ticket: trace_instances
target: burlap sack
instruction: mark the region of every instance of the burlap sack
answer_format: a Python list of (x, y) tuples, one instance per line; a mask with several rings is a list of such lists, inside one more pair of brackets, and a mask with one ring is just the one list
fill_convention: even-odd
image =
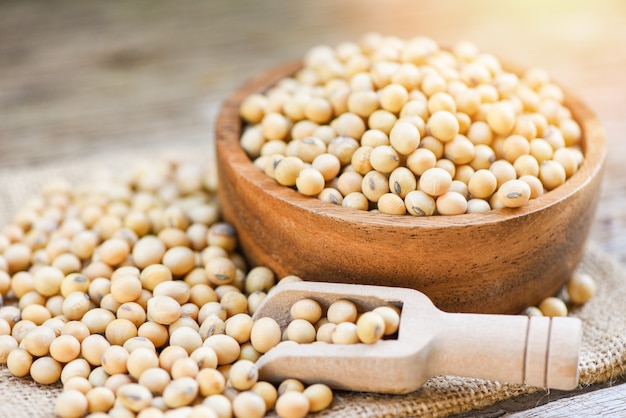
[[(610, 381), (626, 373), (626, 310), (623, 306), (626, 296), (626, 272), (594, 243), (590, 243), (578, 268), (594, 277), (598, 284), (597, 294), (589, 303), (571, 313), (583, 321), (583, 336), (580, 363), (580, 386)], [(332, 407), (317, 415), (339, 417), (391, 417), (448, 416), (486, 407), (500, 401), (540, 390), (526, 386), (510, 385), (476, 379), (449, 377), (437, 377), (430, 380), (420, 389), (408, 395), (391, 395), (336, 392)], [(0, 170), (0, 224), (4, 225), (23, 203), (38, 192), (42, 184), (52, 178), (59, 177), (74, 181), (82, 178), (90, 172), (103, 169), (113, 172), (128, 170), (138, 158), (136, 153), (128, 152), (122, 155), (99, 156), (88, 160), (56, 162), (52, 165), (34, 169)], [(22, 379), (11, 376), (5, 366), (0, 366), (0, 417), (54, 417), (54, 400), (61, 389), (61, 385), (44, 386), (36, 384), (29, 378)], [(194, 147), (179, 147), (176, 152), (182, 155), (211, 155), (210, 150)], [(155, 154), (142, 156), (148, 158), (156, 158)], [(213, 164), (209, 158), (206, 164)]]

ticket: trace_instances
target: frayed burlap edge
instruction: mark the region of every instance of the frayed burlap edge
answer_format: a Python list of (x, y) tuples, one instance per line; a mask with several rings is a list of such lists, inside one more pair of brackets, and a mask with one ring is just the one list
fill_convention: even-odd
[[(580, 362), (580, 386), (612, 381), (626, 372), (626, 336), (623, 332), (626, 327), (626, 310), (621, 306), (626, 298), (626, 272), (594, 243), (589, 243), (578, 269), (596, 278), (598, 287), (596, 296), (584, 306), (572, 311), (572, 315), (579, 317), (583, 323), (583, 335)], [(498, 402), (544, 389), (515, 385), (510, 385), (476, 379), (440, 376), (429, 380), (422, 388), (408, 395), (391, 395), (343, 392), (336, 392), (332, 407), (316, 415), (322, 417), (444, 417), (486, 407)], [(10, 216), (31, 196), (35, 196), (46, 181), (58, 177), (73, 181), (81, 179), (94, 170), (101, 170), (118, 173), (131, 170), (140, 157), (132, 153), (122, 155), (100, 156), (87, 160), (64, 162), (58, 162), (50, 166), (13, 171), (0, 170), (0, 224), (4, 225), (10, 220)], [(0, 366), (0, 417), (54, 417), (54, 400), (61, 389), (60, 385), (46, 386), (38, 385), (28, 378), (21, 379), (11, 376), (5, 366)], [(179, 148), (174, 152), (185, 159), (187, 155), (206, 155), (208, 164), (213, 158), (210, 148), (194, 146), (193, 149)], [(171, 150), (161, 150), (151, 155), (142, 156), (150, 159), (157, 158)]]

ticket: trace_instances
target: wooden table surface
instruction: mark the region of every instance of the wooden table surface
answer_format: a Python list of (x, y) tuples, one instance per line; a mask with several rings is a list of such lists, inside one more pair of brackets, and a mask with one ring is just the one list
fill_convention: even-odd
[[(28, 169), (99, 154), (111, 154), (119, 150), (135, 150), (140, 153), (178, 143), (205, 143), (212, 140), (212, 123), (223, 99), (249, 76), (285, 61), (300, 58), (307, 49), (318, 44), (335, 45), (344, 40), (355, 40), (368, 30), (406, 38), (422, 34), (446, 45), (461, 39), (472, 40), (479, 48), (523, 66), (538, 65), (567, 88), (576, 92), (598, 115), (606, 130), (609, 149), (604, 185), (591, 238), (626, 267), (626, 221), (624, 192), (626, 188), (626, 142), (622, 138), (626, 128), (626, 4), (623, 0), (585, 1), (576, 0), (530, 1), (513, 0), (395, 1), (349, 0), (338, 1), (228, 0), (194, 1), (75, 1), (0, 0), (0, 176), (7, 176)], [(516, 399), (473, 414), (477, 416), (545, 416), (597, 415), (606, 411), (626, 416), (626, 386), (622, 383), (586, 388), (570, 398), (543, 394)]]

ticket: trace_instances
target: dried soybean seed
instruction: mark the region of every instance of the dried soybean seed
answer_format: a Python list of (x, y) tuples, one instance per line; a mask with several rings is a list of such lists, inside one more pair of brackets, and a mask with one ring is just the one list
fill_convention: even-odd
[[(394, 147), (382, 145), (371, 149), (369, 161), (373, 169), (380, 173), (390, 173), (400, 165), (400, 156)], [(366, 177), (371, 173), (371, 171), (364, 175)]]
[(137, 379), (137, 382), (142, 386), (146, 388), (151, 392), (153, 396), (158, 396), (162, 395), (164, 389), (171, 380), (170, 374), (165, 370), (161, 368), (157, 367), (153, 367), (144, 370)]
[(341, 168), (341, 164), (339, 160), (335, 155), (328, 153), (323, 153), (315, 157), (315, 158), (312, 162), (312, 168), (318, 170), (322, 175), (325, 181), (329, 181), (335, 178), (339, 173)]
[(391, 147), (399, 153), (404, 155), (408, 155), (415, 151), (418, 148), (420, 140), (420, 133), (417, 127), (413, 124), (409, 122), (400, 120), (394, 125), (389, 134), (389, 139)]
[(530, 198), (531, 190), (529, 184), (521, 180), (509, 180), (500, 186), (497, 193), (500, 201), (504, 206), (511, 208), (518, 207), (527, 202)]
[(336, 187), (341, 193), (344, 197), (351, 193), (356, 192), (362, 192), (361, 184), (362, 186), (363, 177), (360, 173), (348, 171), (343, 173), (338, 177)]
[(9, 352), (6, 363), (8, 369), (12, 375), (18, 377), (22, 377), (26, 376), (29, 372), (31, 368), (33, 361), (33, 357), (26, 349), (20, 348), (15, 348)]
[(275, 410), (279, 417), (284, 418), (302, 418), (306, 416), (310, 409), (310, 403), (308, 398), (303, 393), (294, 391), (291, 391), (281, 394), (278, 398), (275, 405)]
[(116, 399), (125, 407), (134, 412), (138, 412), (148, 407), (151, 403), (153, 397), (148, 389), (136, 383), (128, 383), (119, 387), (116, 392)]
[(147, 313), (148, 318), (162, 325), (168, 325), (176, 321), (181, 316), (181, 306), (176, 300), (168, 296), (163, 295), (159, 296), (156, 296), (148, 300)]
[(378, 199), (384, 194), (389, 192), (389, 180), (385, 175), (378, 171), (371, 171), (363, 177), (362, 184), (362, 192), (365, 197), (371, 202), (378, 202)]
[(427, 123), (427, 127), (432, 136), (443, 142), (451, 141), (459, 132), (459, 122), (454, 114), (445, 110), (439, 110), (431, 115)]
[(566, 178), (566, 171), (564, 167), (558, 162), (554, 160), (545, 160), (540, 163), (539, 170), (539, 178), (544, 186), (547, 190), (551, 190), (561, 185), (565, 182)]
[(323, 410), (329, 407), (333, 400), (333, 393), (331, 389), (325, 384), (317, 383), (306, 387), (302, 393), (306, 396), (309, 401), (309, 412), (318, 412)]
[(333, 344), (355, 344), (359, 342), (359, 338), (357, 332), (357, 325), (353, 322), (338, 322), (331, 335), (331, 339)]
[(234, 338), (240, 344), (247, 342), (250, 338), (251, 330), (254, 322), (250, 316), (246, 313), (238, 313), (227, 319), (225, 323), (225, 333), (230, 336)]
[(515, 125), (516, 115), (513, 107), (511, 103), (507, 101), (500, 101), (491, 105), (487, 113), (487, 122), (494, 132), (500, 135), (507, 135), (511, 132)]
[(278, 344), (281, 340), (281, 329), (277, 322), (273, 318), (267, 317), (257, 319), (254, 323), (251, 330), (250, 341), (254, 348), (261, 353), (265, 353)]
[(444, 194), (448, 191), (452, 181), (452, 177), (449, 172), (439, 167), (435, 167), (427, 170), (421, 175), (418, 184), (418, 189), (433, 197), (437, 197)]
[(195, 255), (192, 249), (185, 246), (175, 246), (167, 250), (163, 256), (162, 261), (163, 265), (170, 269), (170, 270), (174, 276), (183, 276), (192, 270), (195, 266)]
[(60, 362), (61, 363), (67, 363), (75, 359), (80, 355), (81, 349), (81, 343), (76, 337), (68, 334), (59, 336), (50, 344), (49, 350), (51, 357)]
[(138, 337), (142, 337), (147, 339), (153, 343), (155, 347), (159, 348), (163, 346), (167, 343), (168, 339), (168, 335), (167, 328), (163, 325), (152, 321), (148, 321), (141, 325), (138, 329), (137, 333)]
[(51, 357), (47, 356), (40, 357), (34, 360), (30, 368), (30, 375), (34, 381), (40, 384), (51, 384), (57, 382), (61, 377), (62, 367), (60, 363)]
[(232, 366), (229, 372), (229, 382), (231, 386), (240, 391), (250, 390), (257, 382), (258, 378), (258, 370), (254, 362), (247, 360), (237, 360)]
[(88, 411), (88, 398), (78, 390), (72, 389), (62, 391), (55, 401), (55, 411), (58, 416), (62, 418), (76, 418), (83, 417)]
[(100, 366), (103, 364), (101, 363), (102, 353), (111, 345), (104, 336), (98, 333), (94, 333), (86, 338), (81, 342), (81, 354), (82, 358), (94, 366)]
[(414, 216), (429, 216), (433, 214), (435, 210), (436, 206), (435, 201), (432, 197), (420, 190), (416, 190), (408, 193), (404, 200), (405, 205), (408, 213)]
[(369, 202), (367, 197), (363, 193), (357, 192), (352, 192), (345, 196), (342, 202), (342, 206), (345, 207), (354, 209), (359, 210), (364, 210), (364, 211), (369, 209)]
[(259, 381), (250, 389), (262, 397), (265, 403), (267, 411), (271, 410), (274, 406), (278, 396), (277, 389), (271, 383), (263, 381)]
[(124, 374), (128, 371), (127, 367), (127, 363), (129, 359), (129, 354), (126, 349), (119, 345), (112, 345), (106, 348), (102, 354), (101, 359), (102, 366), (105, 371), (110, 375), (119, 374)]
[(327, 317), (330, 322), (337, 324), (343, 322), (355, 322), (357, 318), (357, 308), (354, 302), (344, 299), (340, 299), (340, 300), (333, 302), (329, 307), (327, 311)]
[(552, 317), (563, 316), (567, 316), (568, 310), (566, 304), (560, 299), (556, 297), (547, 297), (540, 303), (538, 307), (544, 316)]
[(371, 311), (382, 317), (385, 325), (384, 335), (391, 335), (397, 332), (399, 327), (400, 318), (399, 311), (389, 306), (381, 306), (376, 308)]
[(404, 215), (406, 212), (406, 206), (401, 196), (391, 193), (384, 194), (378, 199), (377, 206), (379, 212), (382, 213), (394, 215)]
[(291, 318), (294, 319), (302, 319), (307, 321), (313, 324), (317, 322), (322, 316), (322, 309), (318, 302), (312, 299), (306, 298), (297, 301), (291, 306), (290, 310)]
[(246, 313), (248, 308), (247, 303), (247, 299), (245, 295), (238, 290), (230, 290), (223, 295), (220, 300), (220, 304), (224, 307), (226, 311), (227, 317), (231, 317), (239, 313)]
[(31, 355), (39, 357), (49, 355), (50, 346), (56, 338), (55, 332), (50, 328), (42, 326), (37, 326), (26, 334), (20, 342), (20, 346), (24, 347)]
[(323, 175), (317, 169), (313, 168), (303, 168), (298, 174), (295, 183), (297, 190), (302, 194), (306, 196), (315, 196), (319, 194), (324, 189), (326, 180), (325, 180)]
[(589, 274), (581, 272), (575, 272), (572, 277), (568, 282), (566, 286), (568, 296), (570, 301), (575, 304), (583, 304), (588, 302), (594, 295), (596, 291), (596, 285), (594, 280)]
[(206, 397), (217, 394), (221, 394), (224, 390), (226, 386), (226, 381), (223, 375), (217, 370), (213, 368), (206, 368), (200, 370), (196, 376), (196, 380), (198, 383), (198, 389), (201, 396)]
[(417, 185), (417, 179), (412, 171), (405, 167), (398, 167), (392, 171), (389, 177), (389, 190), (393, 193), (403, 198), (410, 192), (416, 189)]
[(496, 191), (497, 185), (497, 178), (492, 172), (486, 169), (479, 169), (470, 178), (468, 184), (468, 191), (473, 196), (480, 199), (487, 199)]
[(209, 282), (217, 286), (232, 283), (236, 277), (237, 268), (233, 261), (225, 257), (216, 257), (208, 260), (205, 266), (206, 275)]
[(277, 391), (279, 396), (285, 393), (290, 391), (303, 392), (305, 388), (304, 384), (298, 380), (293, 378), (289, 378), (282, 381), (279, 385)]
[(386, 325), (384, 320), (378, 313), (371, 311), (362, 314), (358, 319), (356, 324), (357, 326), (357, 336), (360, 341), (367, 344), (372, 344), (379, 340), (383, 337)]
[(175, 361), (171, 369), (171, 375), (173, 379), (177, 379), (183, 377), (190, 377), (195, 378), (199, 372), (199, 368), (197, 364), (193, 359), (189, 358), (182, 358)]
[(444, 158), (451, 160), (456, 166), (470, 163), (475, 157), (476, 153), (474, 144), (465, 136), (460, 134), (444, 144)]
[(12, 336), (7, 334), (2, 334), (4, 335), (0, 335), (0, 364), (6, 364), (9, 355), (11, 351), (18, 348), (18, 343), (16, 339)]
[(194, 378), (188, 377), (180, 377), (182, 378), (172, 380), (165, 388), (163, 392), (163, 399), (169, 408), (176, 408), (189, 405), (194, 401), (198, 393), (198, 383)]
[(121, 346), (129, 339), (137, 336), (137, 327), (130, 321), (126, 319), (115, 319), (108, 324), (105, 330), (105, 335), (107, 340), (112, 344)]
[(215, 368), (218, 366), (218, 362), (217, 355), (213, 349), (206, 346), (202, 346), (193, 351), (190, 356), (198, 365), (201, 370), (205, 368)]
[(105, 387), (94, 387), (85, 394), (87, 401), (88, 407), (88, 411), (91, 415), (96, 412), (102, 412), (104, 413), (110, 410), (114, 405), (116, 397), (114, 392), (109, 389)]
[(438, 196), (436, 200), (436, 204), (437, 212), (441, 215), (456, 215), (465, 213), (467, 209), (467, 201), (465, 197), (458, 192), (448, 191), (442, 195)]
[(203, 346), (209, 347), (213, 349), (218, 357), (218, 365), (232, 364), (237, 359), (240, 353), (240, 344), (233, 338), (224, 334), (216, 334), (209, 337), (204, 341)]
[(171, 333), (169, 341), (170, 345), (176, 345), (185, 348), (185, 349), (189, 355), (196, 349), (201, 346), (203, 342), (202, 338), (197, 330), (184, 326), (177, 329)]
[(82, 393), (85, 394), (94, 387), (92, 385), (87, 378), (79, 376), (74, 376), (63, 383), (63, 390), (77, 390)]
[(293, 319), (289, 324), (286, 329), (286, 335), (287, 339), (301, 343), (310, 343), (315, 341), (316, 335), (316, 331), (313, 325), (308, 321), (304, 319)]
[(506, 182), (517, 178), (517, 175), (515, 169), (512, 164), (505, 160), (497, 160), (490, 166), (489, 170), (496, 176), (498, 189)]
[(161, 352), (159, 356), (159, 367), (165, 370), (169, 373), (171, 372), (171, 368), (175, 361), (181, 358), (187, 358), (188, 356), (187, 351), (183, 347), (175, 346), (170, 345), (164, 348)]
[(26, 306), (22, 309), (21, 316), (23, 320), (29, 320), (38, 325), (42, 325), (46, 321), (52, 318), (51, 312), (44, 306), (36, 304), (31, 304)]
[(237, 394), (232, 401), (232, 410), (235, 417), (239, 417), (260, 418), (264, 416), (266, 412), (266, 407), (265, 402), (259, 394), (251, 390), (247, 390)]

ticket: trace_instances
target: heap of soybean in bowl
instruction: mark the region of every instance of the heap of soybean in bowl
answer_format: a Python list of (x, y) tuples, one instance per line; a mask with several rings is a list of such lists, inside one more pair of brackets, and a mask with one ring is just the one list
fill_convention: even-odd
[(370, 33), (357, 42), (344, 42), (334, 47), (316, 46), (305, 55), (302, 68), (290, 77), (285, 77), (265, 92), (251, 94), (240, 105), (240, 114), (245, 123), (240, 144), (257, 167), (280, 184), (336, 205), (391, 214), (446, 215), (481, 212), (504, 207), (516, 207), (559, 186), (575, 173), (582, 162), (581, 129), (564, 103), (564, 93), (541, 68), (529, 68), (519, 74), (507, 71), (495, 56), (480, 51), (471, 42), (461, 41), (446, 50), (431, 39), (420, 37), (407, 40)]

